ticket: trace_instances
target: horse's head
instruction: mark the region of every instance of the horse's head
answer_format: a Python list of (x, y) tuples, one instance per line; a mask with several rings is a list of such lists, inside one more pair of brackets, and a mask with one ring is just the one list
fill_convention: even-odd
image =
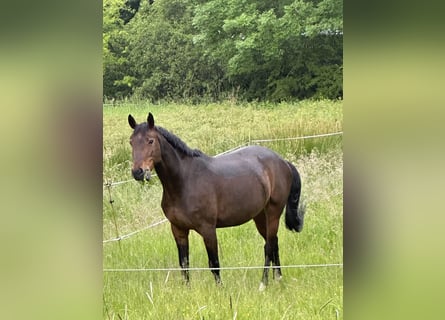
[(137, 181), (149, 180), (151, 176), (151, 171), (154, 168), (155, 164), (161, 161), (161, 151), (157, 131), (154, 125), (154, 120), (153, 115), (149, 112), (146, 123), (137, 124), (134, 118), (130, 114), (128, 117), (129, 126), (134, 130), (130, 138), (130, 143), (132, 147), (132, 159), (133, 157), (132, 174)]

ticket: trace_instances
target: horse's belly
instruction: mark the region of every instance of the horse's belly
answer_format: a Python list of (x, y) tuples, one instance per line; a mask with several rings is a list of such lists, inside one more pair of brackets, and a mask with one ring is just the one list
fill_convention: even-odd
[(252, 219), (265, 209), (261, 206), (260, 206), (247, 210), (243, 208), (236, 209), (232, 211), (226, 212), (222, 212), (218, 214), (217, 223), (216, 227), (218, 228), (234, 226), (240, 225), (245, 223)]
[(217, 221), (217, 227), (226, 227), (239, 225), (247, 222), (263, 211), (266, 201), (264, 194), (261, 190), (255, 190), (255, 188), (251, 188), (249, 189), (245, 189), (244, 192), (231, 192), (225, 196), (224, 204), (222, 200), (219, 206)]
[(247, 222), (257, 215), (258, 213), (257, 214), (253, 214), (245, 216), (241, 216), (237, 217), (233, 215), (229, 217), (218, 217), (216, 227), (218, 228), (222, 228), (236, 226), (241, 225)]

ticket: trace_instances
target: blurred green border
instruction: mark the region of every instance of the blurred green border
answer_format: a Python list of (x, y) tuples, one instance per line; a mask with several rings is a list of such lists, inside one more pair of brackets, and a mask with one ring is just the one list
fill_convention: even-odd
[[(101, 90), (101, 1), (82, 1), (71, 2), (46, 1), (40, 2), (23, 1), (2, 3), (0, 63), (0, 103), (4, 112), (0, 121), (2, 149), (1, 166), (1, 193), (2, 254), (0, 304), (3, 318), (64, 319), (101, 318), (101, 308), (101, 146)], [(441, 198), (444, 189), (443, 156), (444, 78), (443, 3), (438, 1), (422, 2), (403, 1), (383, 2), (347, 1), (345, 5), (344, 51), (345, 171), (345, 318), (354, 319), (435, 318), (441, 311), (440, 299), (444, 290), (442, 237), (439, 231), (444, 222)]]

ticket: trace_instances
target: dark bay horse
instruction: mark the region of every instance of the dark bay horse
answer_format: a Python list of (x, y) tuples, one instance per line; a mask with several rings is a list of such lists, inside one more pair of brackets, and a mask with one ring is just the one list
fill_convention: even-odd
[(185, 281), (189, 282), (189, 231), (194, 230), (202, 236), (207, 251), (210, 269), (217, 283), (221, 281), (220, 276), (216, 228), (229, 227), (243, 224), (253, 219), (260, 234), (265, 240), (265, 263), (260, 288), (264, 289), (268, 281), (268, 273), (271, 262), (275, 267), (273, 276), (277, 279), (281, 278), (277, 231), (281, 214), (286, 205), (285, 223), (288, 229), (298, 232), (302, 231), (304, 219), (304, 206), (299, 205), (301, 186), (300, 176), (297, 170), (291, 163), (284, 160), (271, 150), (260, 146), (249, 146), (219, 156), (211, 157), (195, 149), (191, 149), (175, 135), (163, 128), (155, 125), (153, 115), (149, 112), (147, 121), (138, 125), (132, 115), (128, 116), (129, 125), (134, 130), (130, 138), (133, 162), (132, 175), (138, 181), (149, 180), (151, 171), (155, 169), (163, 187), (162, 208), (169, 222), (177, 245), (180, 266), (184, 269), (182, 273)]

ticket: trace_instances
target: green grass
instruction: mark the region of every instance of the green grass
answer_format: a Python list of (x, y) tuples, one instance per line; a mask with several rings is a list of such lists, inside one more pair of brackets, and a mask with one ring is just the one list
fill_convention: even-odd
[[(262, 270), (221, 270), (223, 287), (216, 287), (210, 271), (191, 271), (191, 287), (184, 286), (180, 273), (176, 271), (104, 272), (104, 319), (343, 319), (343, 269), (339, 267), (321, 268), (283, 268), (283, 279), (278, 283), (273, 280), (263, 293), (258, 290)], [(306, 101), (298, 104), (247, 104), (243, 105), (219, 104), (193, 106), (177, 105), (124, 105), (104, 108), (104, 182), (130, 180), (131, 151), (128, 141), (131, 130), (127, 123), (128, 112), (139, 122), (145, 121), (148, 111), (153, 113), (157, 124), (175, 133), (191, 147), (200, 149), (208, 154), (213, 155), (256, 139), (293, 137), (338, 131), (342, 130), (342, 102)], [(263, 143), (296, 165), (301, 174), (303, 183), (303, 197), (308, 206), (303, 233), (299, 234), (288, 232), (282, 219), (278, 235), (282, 265), (341, 263), (343, 254), (342, 243), (343, 220), (342, 215), (342, 135), (324, 138), (268, 143)], [(108, 239), (137, 230), (164, 218), (160, 205), (162, 188), (157, 178), (143, 185), (133, 181), (110, 188), (113, 205), (110, 206), (108, 189), (104, 187), (103, 238)], [(118, 242), (105, 243), (103, 249), (103, 269), (137, 268), (178, 268), (176, 245), (167, 222)], [(221, 267), (259, 266), (263, 264), (263, 241), (253, 225), (253, 221), (237, 227), (218, 230)], [(192, 231), (190, 238), (190, 267), (208, 267), (207, 257), (201, 237)]]

